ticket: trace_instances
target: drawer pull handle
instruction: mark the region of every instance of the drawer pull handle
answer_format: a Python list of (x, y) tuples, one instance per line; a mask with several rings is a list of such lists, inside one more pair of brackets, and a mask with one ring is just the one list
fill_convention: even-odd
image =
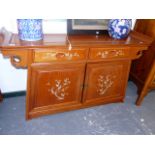
[(66, 56), (65, 53), (56, 53), (56, 58), (62, 58)]

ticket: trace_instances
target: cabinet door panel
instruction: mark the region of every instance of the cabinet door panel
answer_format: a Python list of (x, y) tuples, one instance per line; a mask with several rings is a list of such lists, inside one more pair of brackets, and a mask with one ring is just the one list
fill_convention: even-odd
[(83, 64), (56, 64), (42, 65), (38, 65), (34, 64), (36, 65), (32, 65), (32, 83), (31, 92), (32, 98), (31, 102), (33, 106), (31, 107), (32, 109), (37, 108), (41, 108), (49, 106), (54, 107), (52, 108), (57, 107), (56, 108), (60, 106), (73, 104), (73, 105), (81, 102), (81, 98), (82, 88), (84, 76), (85, 65)]
[(111, 98), (122, 97), (124, 96), (128, 77), (129, 65), (130, 62), (128, 61), (118, 61), (114, 62), (106, 62), (95, 64), (88, 64), (87, 67), (87, 71), (86, 75), (85, 84), (84, 83), (85, 88), (83, 98), (83, 102), (88, 103), (98, 102), (102, 102), (107, 99), (110, 100)]

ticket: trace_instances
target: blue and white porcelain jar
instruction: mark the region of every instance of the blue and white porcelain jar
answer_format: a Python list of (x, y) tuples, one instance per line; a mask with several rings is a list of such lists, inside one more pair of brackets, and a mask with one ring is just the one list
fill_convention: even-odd
[(132, 20), (130, 19), (111, 19), (110, 21), (109, 19), (108, 28), (108, 32), (110, 36), (116, 39), (122, 39), (127, 37), (131, 29), (132, 25)]
[(19, 38), (22, 40), (29, 41), (36, 41), (41, 40), (43, 39), (42, 24), (42, 19), (17, 19), (18, 31)]

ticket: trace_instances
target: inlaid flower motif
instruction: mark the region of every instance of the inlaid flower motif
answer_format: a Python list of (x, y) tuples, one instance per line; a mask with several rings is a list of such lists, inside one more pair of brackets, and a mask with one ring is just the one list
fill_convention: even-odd
[(55, 86), (52, 86), (50, 90), (50, 92), (54, 95), (55, 95), (58, 100), (63, 100), (66, 98), (64, 97), (68, 95), (67, 89), (68, 91), (69, 86), (71, 83), (70, 79), (68, 78), (63, 79), (65, 80), (55, 80)]
[(111, 86), (112, 88), (112, 86), (114, 82), (115, 76), (113, 75), (99, 75), (99, 76), (97, 80), (97, 91), (99, 94), (100, 95), (104, 95)]

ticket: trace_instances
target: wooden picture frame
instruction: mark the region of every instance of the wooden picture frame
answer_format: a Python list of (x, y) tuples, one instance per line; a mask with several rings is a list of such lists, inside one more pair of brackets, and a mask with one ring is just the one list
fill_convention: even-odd
[(67, 19), (67, 34), (71, 35), (76, 34), (93, 34), (97, 35), (102, 34), (106, 34), (107, 32), (108, 27), (108, 23), (109, 19)]

